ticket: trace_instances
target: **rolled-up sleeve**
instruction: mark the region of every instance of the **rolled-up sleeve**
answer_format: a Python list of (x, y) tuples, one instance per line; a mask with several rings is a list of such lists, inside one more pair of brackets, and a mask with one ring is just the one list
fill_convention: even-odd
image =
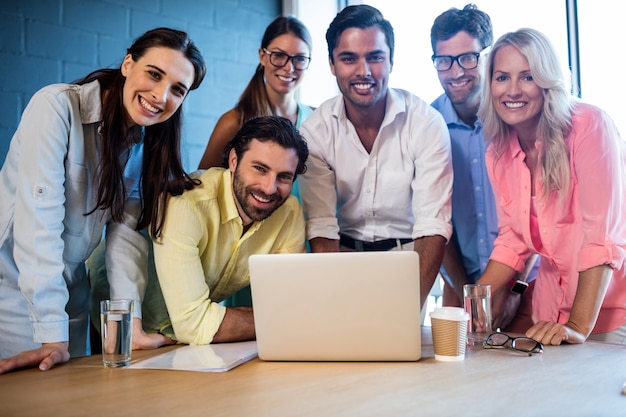
[[(35, 343), (69, 341), (69, 323), (65, 307), (69, 300), (68, 288), (63, 275), (65, 267), (63, 257), (65, 245), (62, 237), (66, 210), (80, 210), (80, 207), (66, 207), (65, 188), (66, 175), (65, 162), (68, 146), (70, 110), (67, 105), (68, 100), (57, 99), (55, 94), (42, 90), (35, 95), (24, 112), (19, 128), (14, 140), (18, 140), (22, 151), (19, 156), (14, 214), (14, 257), (19, 273), (19, 286), (29, 304)], [(76, 166), (76, 171), (82, 171), (81, 166)]]
[[(327, 126), (322, 118), (318, 114), (314, 114), (302, 125), (301, 132), (307, 143), (309, 151), (309, 156), (307, 160), (307, 171), (298, 179), (300, 187), (306, 225), (306, 236), (309, 240), (316, 237), (321, 237), (331, 239), (339, 239), (339, 227), (337, 217), (337, 200), (335, 171), (325, 155), (334, 155), (330, 140), (324, 140), (325, 146), (321, 141), (331, 136)], [(334, 117), (326, 121), (336, 123)]]
[(155, 264), (159, 281), (177, 339), (182, 343), (197, 344), (209, 344), (218, 330), (226, 312), (226, 308), (211, 300), (209, 287), (206, 281), (200, 256), (199, 249), (202, 240), (206, 241), (207, 226), (204, 222), (202, 213), (183, 199), (174, 197), (169, 200), (166, 220), (160, 240), (154, 242)]
[(625, 145), (611, 119), (602, 111), (589, 113), (589, 119), (583, 124), (584, 130), (577, 132), (573, 137), (572, 160), (570, 164), (574, 180), (577, 184), (580, 213), (582, 219), (583, 241), (578, 257), (577, 270), (583, 271), (595, 266), (607, 264), (614, 269), (621, 269), (626, 255), (626, 243), (623, 239), (626, 235), (626, 192), (626, 158)]
[(106, 244), (106, 255), (107, 277), (110, 289), (110, 298), (115, 299), (135, 299), (133, 317), (142, 318), (141, 307), (148, 280), (147, 265), (148, 243), (146, 239), (136, 228), (141, 211), (141, 201), (137, 198), (130, 198), (126, 203), (123, 221), (118, 223), (112, 221), (107, 225)]
[(452, 234), (451, 211), (451, 201), (453, 178), (453, 172), (451, 159), (450, 140), (448, 129), (443, 119), (438, 113), (434, 113), (429, 123), (425, 124), (423, 128), (411, 133), (416, 136), (416, 140), (410, 141), (414, 144), (418, 144), (419, 148), (412, 151), (416, 156), (414, 162), (415, 174), (411, 184), (413, 193), (412, 206), (416, 221), (413, 227), (413, 238), (438, 235), (442, 236), (448, 241)]

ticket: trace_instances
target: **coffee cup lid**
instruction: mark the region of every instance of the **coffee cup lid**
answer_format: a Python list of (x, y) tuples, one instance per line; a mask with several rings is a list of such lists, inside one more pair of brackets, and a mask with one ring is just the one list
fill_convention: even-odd
[(448, 320), (462, 321), (469, 320), (469, 315), (463, 308), (457, 307), (438, 307), (433, 310), (430, 314), (431, 318), (439, 319)]

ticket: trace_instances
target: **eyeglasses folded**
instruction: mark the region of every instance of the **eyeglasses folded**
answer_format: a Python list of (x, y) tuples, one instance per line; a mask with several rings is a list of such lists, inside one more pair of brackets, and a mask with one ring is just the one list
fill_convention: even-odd
[(536, 340), (526, 337), (512, 337), (504, 333), (492, 333), (485, 341), (483, 344), (483, 349), (506, 349), (530, 355), (534, 354), (538, 354), (543, 352), (543, 345)]

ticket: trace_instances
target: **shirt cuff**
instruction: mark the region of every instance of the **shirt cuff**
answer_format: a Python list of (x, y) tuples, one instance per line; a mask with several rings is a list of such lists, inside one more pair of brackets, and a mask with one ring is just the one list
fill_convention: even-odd
[(69, 342), (69, 321), (63, 321), (48, 323), (32, 322), (34, 343), (46, 343)]

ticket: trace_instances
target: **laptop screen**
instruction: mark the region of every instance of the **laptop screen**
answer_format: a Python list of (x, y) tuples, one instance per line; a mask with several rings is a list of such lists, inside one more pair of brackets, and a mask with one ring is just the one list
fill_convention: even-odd
[(252, 255), (249, 259), (251, 288), (259, 357), (265, 360), (332, 361), (396, 361), (419, 360), (421, 353), (419, 275), (419, 257), (415, 251), (389, 251), (385, 252), (356, 252)]

